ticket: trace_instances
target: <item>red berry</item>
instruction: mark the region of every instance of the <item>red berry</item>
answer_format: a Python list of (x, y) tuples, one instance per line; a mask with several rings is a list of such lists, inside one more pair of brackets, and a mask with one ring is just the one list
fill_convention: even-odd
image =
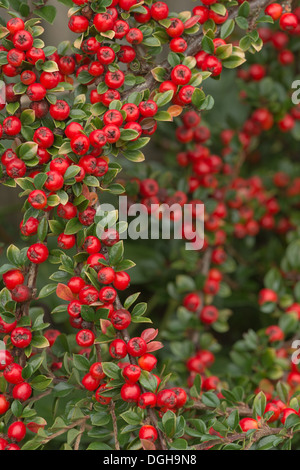
[[(24, 380), (22, 376), (22, 371), (23, 369), (19, 364), (15, 363), (10, 363), (5, 369), (3, 373), (4, 378), (7, 382), (15, 385), (23, 382)], [(0, 356), (1, 358), (1, 353)]]
[(23, 383), (17, 384), (13, 389), (13, 398), (22, 402), (23, 402), (29, 399), (32, 393), (32, 389), (30, 385), (28, 383), (24, 382)]
[(28, 31), (24, 30), (18, 30), (14, 35), (12, 41), (13, 41), (14, 47), (22, 51), (26, 51), (32, 48), (33, 44), (33, 38), (31, 34)]
[(98, 301), (99, 299), (99, 294), (96, 288), (92, 286), (86, 286), (80, 290), (79, 295), (79, 300), (82, 304), (86, 305), (90, 305)]
[(127, 328), (130, 325), (131, 321), (131, 316), (129, 312), (127, 310), (123, 309), (119, 309), (119, 310), (114, 311), (111, 316), (110, 319), (115, 329), (119, 330), (123, 330)]
[(141, 393), (140, 387), (136, 384), (129, 383), (125, 383), (121, 388), (121, 389), (120, 393), (123, 400), (124, 401), (132, 403), (136, 403), (138, 400)]
[(82, 380), (82, 384), (88, 391), (92, 391), (96, 390), (99, 386), (100, 384), (100, 380), (94, 377), (89, 373), (85, 375)]
[(89, 347), (93, 345), (94, 344), (95, 336), (93, 332), (89, 330), (85, 329), (84, 329), (80, 331), (79, 331), (76, 336), (76, 341), (79, 346), (84, 347)]
[(17, 285), (22, 284), (23, 284), (24, 280), (24, 276), (20, 270), (14, 269), (16, 270), (10, 270), (3, 274), (3, 281), (6, 287), (10, 290), (14, 289)]
[(122, 374), (126, 382), (133, 383), (137, 382), (139, 379), (141, 374), (141, 370), (140, 367), (133, 365), (129, 365), (125, 366), (122, 372)]
[(105, 378), (105, 374), (103, 371), (102, 364), (99, 362), (95, 362), (97, 363), (92, 364), (89, 371), (91, 375), (94, 379), (101, 380)]
[(38, 264), (42, 263), (46, 261), (49, 255), (49, 253), (48, 249), (44, 244), (40, 243), (37, 243), (32, 245), (28, 248), (27, 255), (28, 259), (33, 263)]
[(155, 368), (157, 364), (157, 360), (155, 356), (149, 353), (146, 353), (138, 359), (138, 363), (141, 368), (142, 369), (147, 371), (150, 372)]
[(249, 418), (244, 418), (239, 421), (239, 424), (243, 432), (246, 432), (253, 429), (258, 429), (258, 423), (255, 419)]
[(11, 336), (11, 341), (13, 345), (17, 347), (22, 349), (27, 347), (30, 343), (32, 339), (32, 335), (31, 331), (27, 328), (21, 327), (17, 327), (12, 331)]
[(29, 204), (36, 209), (43, 209), (47, 204), (47, 197), (44, 191), (40, 190), (34, 190), (29, 194), (28, 199)]
[(157, 430), (151, 425), (146, 425), (142, 426), (139, 432), (139, 438), (142, 440), (148, 440), (152, 442), (154, 442), (157, 440), (158, 436)]
[(125, 341), (124, 341), (121, 339), (114, 339), (110, 345), (109, 350), (110, 355), (115, 359), (120, 359), (124, 358), (127, 354), (127, 349)]
[(12, 300), (14, 300), (16, 302), (20, 303), (28, 301), (31, 297), (31, 290), (25, 285), (17, 285), (11, 292)]
[(134, 357), (138, 357), (142, 356), (146, 353), (147, 349), (147, 343), (140, 337), (134, 337), (136, 338), (131, 338), (127, 344), (127, 348), (128, 354), (129, 354)]
[[(9, 401), (7, 400), (5, 396), (1, 394), (0, 397), (0, 415), (1, 415), (5, 414), (8, 409), (9, 409), (10, 405)], [(0, 443), (0, 450), (1, 448), (1, 441)]]
[(19, 421), (16, 421), (9, 426), (7, 433), (8, 437), (12, 440), (16, 440), (18, 442), (22, 441), (24, 438), (26, 434), (26, 427), (23, 422)]
[(111, 399), (111, 397), (105, 395), (101, 395), (101, 393), (110, 389), (106, 384), (102, 384), (97, 391), (95, 395), (95, 400), (103, 405), (106, 405), (110, 403)]
[(146, 393), (142, 393), (139, 397), (138, 404), (139, 408), (144, 409), (148, 408), (152, 408), (156, 406), (156, 396), (154, 393), (150, 392), (144, 392)]

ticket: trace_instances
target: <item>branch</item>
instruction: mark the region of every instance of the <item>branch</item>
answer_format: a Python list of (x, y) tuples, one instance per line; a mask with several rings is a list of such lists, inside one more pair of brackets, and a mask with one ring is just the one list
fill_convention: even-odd
[[(223, 438), (207, 441), (201, 444), (195, 446), (195, 450), (205, 450), (220, 444), (226, 445), (240, 440), (246, 440), (250, 438), (250, 448), (252, 444), (258, 441), (262, 438), (270, 435), (279, 434), (284, 428), (271, 428), (267, 426), (262, 429), (257, 431), (249, 437), (244, 433), (238, 433), (232, 434)], [(284, 438), (288, 438), (290, 436), (283, 436)], [(248, 446), (244, 449), (247, 450)]]
[(109, 405), (110, 411), (111, 417), (112, 415), (113, 428), (115, 444), (115, 450), (120, 450), (120, 445), (118, 439), (118, 434), (117, 419), (115, 413), (115, 404), (112, 400)]
[[(157, 88), (158, 84), (154, 77), (151, 71), (145, 76), (145, 82), (126, 91), (122, 95), (122, 100), (126, 100), (133, 91), (143, 93), (147, 88), (151, 91)], [(201, 43), (204, 36), (203, 31), (194, 35), (189, 36), (186, 40), (188, 44), (188, 46), (185, 52), (186, 56), (195, 56), (195, 54), (201, 50)], [(273, 1), (269, 0), (254, 0), (250, 2), (250, 11), (249, 20), (256, 18), (261, 11)], [(228, 20), (236, 18), (238, 15), (239, 6), (233, 8), (229, 10)], [(167, 59), (159, 66), (166, 70), (167, 74), (171, 73), (172, 68)], [(221, 28), (219, 25), (216, 30), (216, 37), (219, 36)]]

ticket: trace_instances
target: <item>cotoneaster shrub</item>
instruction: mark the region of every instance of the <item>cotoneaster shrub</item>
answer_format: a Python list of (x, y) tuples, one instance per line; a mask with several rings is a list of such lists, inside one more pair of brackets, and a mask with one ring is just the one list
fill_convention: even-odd
[[(299, 333), (300, 298), (299, 219), (300, 168), (297, 159), (300, 111), (291, 98), (299, 57), (300, 12), (293, 3), (275, 4), (265, 0), (246, 2), (203, 1), (190, 12), (172, 13), (164, 2), (125, 0), (63, 0), (70, 8), (69, 29), (78, 35), (74, 43), (65, 41), (56, 48), (43, 44), (40, 18), (53, 22), (56, 10), (45, 1), (32, 12), (24, 2), (0, 31), (1, 42), (0, 61), (6, 102), (1, 105), (1, 182), (7, 186), (20, 188), (24, 204), (20, 229), (23, 245), (7, 247), (7, 260), (0, 269), (4, 286), (0, 294), (0, 328), (2, 347), (0, 353), (0, 449), (137, 449), (261, 449), (298, 447), (300, 374), (293, 342)], [(192, 204), (192, 211), (200, 201), (205, 205), (203, 250), (185, 251), (184, 241), (122, 241), (119, 236), (127, 229), (115, 210), (100, 216), (102, 200), (126, 193), (129, 204), (141, 202), (150, 209), (152, 204)], [(214, 98), (207, 92), (213, 80), (228, 81), (227, 74), (241, 100), (240, 114), (219, 120), (213, 110)], [(160, 148), (158, 161), (146, 162), (141, 150), (152, 140)], [(52, 264), (50, 282), (38, 288), (39, 269)], [(54, 294), (56, 303), (51, 324), (44, 312)], [(142, 298), (130, 284), (132, 278), (143, 287)], [(137, 265), (126, 257), (126, 245), (136, 257)], [(193, 227), (182, 226), (184, 237), (189, 240)], [(221, 111), (225, 96), (219, 96), (214, 108)], [(0, 6), (12, 10), (9, 0), (2, 0)], [(147, 261), (147, 242), (151, 251)]]

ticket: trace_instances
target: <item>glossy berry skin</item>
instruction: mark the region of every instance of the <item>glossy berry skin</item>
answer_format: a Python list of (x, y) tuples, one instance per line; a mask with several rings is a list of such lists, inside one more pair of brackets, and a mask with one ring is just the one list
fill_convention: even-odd
[(276, 325), (270, 325), (266, 330), (266, 334), (269, 338), (269, 342), (272, 343), (278, 341), (282, 341), (284, 338), (284, 333), (280, 327)]
[(73, 219), (77, 214), (77, 208), (72, 203), (68, 202), (64, 205), (60, 204), (57, 206), (57, 214), (58, 216), (67, 220)]
[(14, 116), (10, 116), (10, 117), (5, 118), (3, 122), (3, 129), (5, 133), (9, 136), (14, 136), (20, 133), (22, 127), (21, 122), (18, 118)]
[(85, 287), (85, 282), (81, 277), (77, 276), (73, 276), (68, 282), (67, 284), (70, 289), (71, 289), (72, 293), (77, 294)]
[(104, 303), (112, 303), (115, 301), (117, 294), (116, 290), (113, 288), (108, 286), (100, 289), (99, 294), (99, 300)]
[(3, 320), (3, 319), (0, 315), (0, 333), (4, 333), (5, 334), (9, 333), (16, 327), (17, 323), (17, 321), (13, 321), (12, 323), (9, 323)]
[(113, 283), (115, 288), (122, 291), (126, 289), (129, 286), (130, 282), (130, 278), (129, 274), (123, 271), (119, 271), (121, 272), (116, 272), (114, 278)]
[(102, 241), (104, 245), (108, 246), (112, 246), (119, 241), (120, 237), (119, 238), (119, 234), (115, 229), (109, 228), (111, 229), (106, 229), (103, 233), (101, 237), (101, 243)]
[(141, 370), (139, 366), (133, 365), (130, 364), (130, 365), (125, 366), (122, 372), (122, 374), (127, 383), (136, 383), (139, 379), (141, 374)]
[(70, 108), (66, 101), (62, 100), (57, 100), (55, 104), (51, 105), (50, 106), (50, 114), (52, 118), (58, 121), (63, 121), (67, 119), (70, 113)]
[(89, 347), (93, 345), (94, 344), (95, 336), (93, 332), (89, 330), (84, 329), (80, 331), (79, 331), (76, 336), (76, 341), (79, 346), (84, 347)]
[(24, 280), (24, 276), (20, 270), (14, 269), (16, 270), (10, 270), (3, 274), (3, 281), (6, 287), (10, 290), (14, 289), (17, 285), (22, 284), (23, 284)]
[(244, 418), (239, 421), (239, 424), (243, 432), (246, 432), (253, 429), (258, 429), (258, 423), (255, 419), (249, 418)]
[(113, 313), (110, 318), (111, 321), (115, 329), (119, 330), (123, 330), (127, 328), (130, 325), (131, 321), (131, 316), (129, 312), (127, 310), (123, 309), (119, 309), (114, 312)]
[(8, 367), (13, 363), (13, 358), (10, 352), (6, 350), (1, 349), (0, 352), (0, 371), (2, 371)]
[(134, 357), (139, 357), (145, 354), (147, 350), (147, 343), (140, 337), (134, 337), (136, 338), (131, 338), (127, 344), (127, 348), (128, 354), (129, 354)]
[(281, 29), (285, 31), (292, 31), (297, 28), (298, 24), (298, 21), (297, 16), (292, 13), (284, 13), (280, 18), (279, 24)]
[(28, 383), (24, 382), (23, 383), (17, 384), (13, 389), (13, 398), (22, 402), (23, 402), (29, 399), (32, 393), (32, 389), (30, 385)]
[(183, 34), (184, 30), (184, 25), (182, 21), (178, 18), (171, 18), (170, 21), (171, 21), (171, 25), (166, 29), (167, 34), (171, 37), (174, 38), (179, 37)]
[(141, 393), (140, 387), (137, 384), (125, 383), (121, 388), (120, 394), (123, 401), (131, 403), (136, 403), (138, 400)]
[(144, 409), (148, 408), (152, 408), (156, 406), (156, 396), (154, 393), (150, 392), (144, 392), (146, 393), (142, 393), (139, 398), (138, 403), (139, 408)]
[(95, 208), (89, 207), (87, 209), (80, 213), (79, 214), (78, 216), (79, 220), (83, 225), (88, 226), (92, 224), (93, 223), (96, 212)]
[(290, 408), (286, 408), (281, 412), (280, 419), (280, 420), (282, 424), (286, 424), (285, 423), (287, 419), (290, 415), (295, 414), (297, 415), (297, 413), (294, 409)]
[(67, 235), (63, 233), (59, 235), (57, 241), (59, 247), (66, 250), (70, 249), (74, 247), (76, 242), (76, 238), (75, 235)]
[(89, 373), (85, 375), (82, 380), (82, 384), (88, 391), (92, 391), (96, 390), (99, 386), (100, 384), (100, 380), (95, 378)]
[(103, 371), (102, 364), (99, 362), (95, 362), (97, 363), (92, 364), (89, 371), (92, 376), (93, 377), (98, 380), (102, 380), (105, 378), (105, 374)]
[(112, 267), (103, 267), (98, 273), (98, 279), (101, 284), (110, 284), (114, 281), (115, 277), (115, 273)]
[(192, 312), (196, 312), (201, 306), (202, 303), (200, 298), (198, 294), (196, 293), (190, 293), (185, 296), (183, 300), (183, 306), (188, 310)]
[(7, 382), (15, 385), (23, 382), (24, 380), (22, 376), (22, 371), (23, 369), (19, 364), (15, 363), (10, 363), (4, 370), (3, 375), (5, 379)]
[(13, 300), (18, 303), (22, 303), (28, 301), (31, 297), (31, 289), (29, 288), (25, 285), (17, 285), (11, 292), (12, 300)]
[(273, 412), (273, 415), (266, 421), (269, 423), (275, 422), (279, 418), (281, 411), (279, 407), (274, 403), (267, 403), (265, 410), (265, 413), (272, 412)]
[(0, 416), (6, 413), (7, 410), (9, 409), (10, 405), (9, 401), (7, 400), (5, 396), (1, 394), (0, 397)]
[(175, 394), (176, 396), (176, 408), (182, 408), (185, 404), (187, 400), (187, 394), (184, 389), (183, 389), (179, 387), (176, 387), (171, 389)]
[(70, 19), (68, 25), (69, 29), (73, 32), (79, 34), (84, 32), (88, 29), (89, 25), (89, 23), (88, 19), (81, 15), (73, 15)]
[(29, 345), (32, 339), (32, 335), (31, 331), (27, 328), (21, 327), (17, 327), (12, 331), (11, 336), (11, 340), (12, 344), (18, 348), (24, 349), (25, 348)]
[(142, 369), (147, 371), (150, 372), (155, 368), (157, 364), (157, 360), (155, 356), (149, 353), (147, 353), (138, 358), (138, 363), (141, 368)]
[(34, 132), (33, 140), (41, 147), (46, 149), (52, 146), (54, 142), (54, 137), (53, 132), (49, 129), (45, 127), (41, 127)]
[(99, 294), (96, 288), (92, 286), (85, 286), (84, 288), (80, 290), (79, 295), (79, 300), (82, 304), (86, 305), (90, 305), (96, 302), (99, 298)]
[(82, 305), (78, 300), (74, 300), (70, 302), (67, 308), (68, 313), (70, 317), (75, 318), (76, 318), (80, 317), (81, 311), (81, 305)]
[(271, 16), (274, 21), (278, 20), (280, 17), (282, 13), (282, 6), (278, 3), (272, 3), (265, 8), (265, 14)]
[(102, 393), (106, 390), (109, 390), (109, 388), (106, 384), (102, 384), (96, 392), (95, 397), (96, 401), (102, 404), (102, 405), (106, 405), (110, 403), (111, 399), (112, 398), (101, 394)]
[(35, 264), (40, 264), (46, 261), (49, 255), (49, 253), (48, 248), (43, 244), (41, 243), (37, 243), (30, 246), (27, 252), (27, 256), (30, 261)]
[(208, 325), (212, 324), (216, 322), (219, 316), (219, 314), (217, 308), (212, 305), (208, 306), (206, 306), (201, 310), (200, 317), (201, 321), (205, 324), (209, 324)]
[(116, 339), (112, 341), (109, 348), (109, 352), (112, 358), (113, 357), (115, 359), (120, 359), (124, 358), (127, 354), (127, 349), (125, 341), (124, 341), (121, 339)]
[(276, 292), (270, 289), (264, 288), (259, 293), (259, 297), (258, 301), (259, 305), (262, 305), (267, 302), (272, 302), (277, 303), (278, 299)]
[(35, 190), (31, 192), (28, 197), (28, 201), (31, 206), (36, 209), (43, 209), (47, 204), (47, 197), (44, 191), (40, 190)]
[(12, 18), (7, 22), (6, 26), (9, 31), (11, 34), (15, 34), (17, 31), (24, 30), (24, 26), (25, 26), (24, 22), (21, 18), (15, 17), (16, 18)]
[(24, 30), (18, 30), (14, 35), (12, 40), (15, 48), (20, 50), (23, 51), (27, 51), (32, 48), (33, 44), (33, 38), (31, 34), (28, 31)]
[(183, 65), (178, 65), (173, 68), (173, 69), (171, 73), (171, 78), (173, 83), (177, 85), (184, 85), (188, 84), (190, 80), (192, 75), (191, 71), (187, 66)]
[(7, 450), (8, 445), (8, 441), (3, 438), (0, 438), (0, 451), (3, 450)]
[(7, 433), (9, 439), (19, 442), (23, 440), (26, 434), (26, 427), (22, 421), (16, 421), (9, 426)]
[(139, 438), (142, 440), (148, 440), (152, 442), (154, 442), (157, 440), (158, 436), (157, 430), (152, 426), (150, 425), (145, 425), (143, 426), (142, 426), (139, 432)]
[(97, 237), (93, 236), (89, 236), (85, 238), (82, 249), (83, 248), (87, 253), (92, 254), (94, 254), (99, 253), (99, 252), (101, 248), (101, 243), (99, 239)]
[(177, 404), (177, 400), (175, 392), (171, 390), (166, 389), (161, 391), (157, 394), (157, 406), (161, 408), (173, 409), (175, 408)]
[(21, 160), (17, 158), (8, 163), (6, 167), (6, 171), (8, 176), (14, 179), (17, 178), (23, 177), (25, 175), (26, 171), (26, 164)]
[(45, 183), (44, 184), (45, 188), (49, 190), (50, 191), (57, 191), (62, 188), (64, 184), (64, 180), (62, 175), (60, 172), (51, 170), (46, 173), (47, 177), (47, 179)]

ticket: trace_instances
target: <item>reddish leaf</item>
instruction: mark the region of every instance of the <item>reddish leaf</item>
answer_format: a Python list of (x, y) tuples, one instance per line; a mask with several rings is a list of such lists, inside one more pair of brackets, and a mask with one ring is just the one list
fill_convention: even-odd
[(35, 422), (31, 422), (26, 425), (27, 428), (32, 432), (36, 434), (37, 432), (38, 434), (39, 429), (43, 429), (47, 424), (47, 422), (44, 418), (38, 417)]
[(181, 106), (177, 105), (173, 105), (169, 107), (167, 111), (172, 117), (176, 117), (180, 115), (182, 113), (183, 109)]
[(200, 16), (198, 15), (196, 15), (187, 20), (184, 24), (185, 29), (187, 29), (192, 28), (196, 23), (197, 25), (199, 18), (200, 20)]
[(149, 329), (144, 330), (141, 335), (142, 339), (147, 343), (151, 341), (157, 336), (158, 332), (158, 330), (153, 328), (149, 328)]
[(67, 301), (71, 301), (75, 299), (76, 298), (69, 287), (68, 286), (61, 283), (60, 283), (57, 285), (56, 294), (59, 298)]
[(147, 351), (148, 353), (151, 352), (158, 350), (164, 347), (162, 343), (158, 341), (154, 341), (150, 343), (147, 346)]
[(108, 320), (104, 319), (100, 319), (100, 325), (102, 333), (105, 335), (107, 331), (107, 329), (111, 324), (112, 323)]
[(148, 440), (142, 439), (141, 438), (141, 443), (144, 450), (156, 450), (156, 447), (154, 443)]

